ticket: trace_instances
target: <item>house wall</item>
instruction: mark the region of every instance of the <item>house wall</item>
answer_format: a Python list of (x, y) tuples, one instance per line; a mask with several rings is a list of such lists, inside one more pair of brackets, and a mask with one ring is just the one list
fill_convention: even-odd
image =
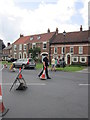
[[(88, 57), (90, 54), (90, 52), (88, 55), (88, 52), (89, 44), (74, 44), (70, 45), (72, 44), (63, 45), (59, 44), (54, 44), (56, 45), (51, 45), (51, 58), (52, 60), (53, 56), (59, 58), (63, 59), (62, 58), (63, 55), (61, 51), (62, 47), (65, 47), (65, 60), (68, 65), (67, 60), (67, 56), (70, 55), (71, 59), (70, 57), (71, 61), (71, 64), (77, 64), (88, 65)], [(82, 46), (83, 46), (83, 54), (79, 54), (79, 47)], [(78, 62), (73, 62), (73, 60), (76, 56), (78, 58)], [(74, 49), (73, 53), (70, 53), (70, 47), (73, 47), (73, 51)], [(54, 53), (54, 48), (57, 47), (57, 53)], [(86, 61), (85, 62), (81, 62), (81, 61), (84, 57)]]
[[(16, 54), (16, 58), (19, 59), (19, 54), (21, 51), (22, 55), (22, 59), (24, 57), (23, 54), (25, 52), (27, 53), (27, 57), (31, 57), (30, 52), (29, 54), (29, 49), (32, 48), (32, 43), (29, 43), (25, 45), (27, 46), (25, 51), (24, 49), (24, 44), (22, 44), (22, 50), (19, 50), (19, 45), (18, 43), (16, 51), (14, 51), (14, 46), (15, 44), (12, 45), (12, 54), (13, 52), (12, 56), (14, 57), (15, 52)], [(42, 52), (40, 53), (47, 52), (49, 56), (49, 41), (46, 41), (47, 45), (46, 43), (46, 49), (43, 49), (43, 42), (40, 42), (36, 43), (36, 47), (40, 47), (41, 51)], [(42, 57), (41, 55), (40, 55), (37, 56), (40, 58), (41, 61)]]

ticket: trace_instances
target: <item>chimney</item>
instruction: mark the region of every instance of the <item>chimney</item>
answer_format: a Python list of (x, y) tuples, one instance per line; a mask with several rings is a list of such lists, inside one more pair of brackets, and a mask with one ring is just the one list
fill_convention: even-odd
[(56, 28), (56, 35), (58, 35), (58, 28)]
[(50, 30), (49, 27), (47, 32), (50, 33)]
[(80, 31), (82, 31), (82, 24), (80, 27)]
[(20, 34), (20, 38), (24, 36), (23, 34)]
[(7, 46), (10, 46), (10, 42), (9, 43), (8, 41)]
[(89, 29), (90, 31), (90, 27), (89, 25)]

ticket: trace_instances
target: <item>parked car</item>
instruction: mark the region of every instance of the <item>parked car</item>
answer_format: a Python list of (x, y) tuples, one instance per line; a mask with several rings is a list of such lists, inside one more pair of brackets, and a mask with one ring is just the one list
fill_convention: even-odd
[(35, 61), (31, 58), (27, 58), (29, 59), (18, 59), (17, 61), (13, 62), (14, 67), (16, 68), (20, 67), (24, 69), (25, 68), (33, 68), (33, 70), (36, 66), (36, 65)]
[(57, 64), (57, 67), (65, 67), (66, 66), (66, 62), (63, 60), (61, 58)]
[(18, 59), (12, 58), (7, 58), (8, 63), (9, 62), (13, 62), (17, 60)]

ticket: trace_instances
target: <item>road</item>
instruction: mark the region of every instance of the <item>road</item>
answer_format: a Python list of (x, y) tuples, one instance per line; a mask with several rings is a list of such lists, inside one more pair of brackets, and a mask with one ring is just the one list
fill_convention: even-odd
[(38, 77), (38, 72), (39, 74), (40, 70), (25, 70), (22, 72), (25, 79), (27, 83), (28, 87), (29, 88), (25, 91), (17, 91), (14, 89), (18, 86), (14, 86), (11, 92), (9, 92), (9, 90), (17, 75), (19, 70), (16, 70), (16, 72), (8, 72), (10, 71), (6, 68), (5, 67), (2, 71), (2, 75), (3, 91), (3, 99), (5, 106), (5, 107), (10, 109), (8, 113), (6, 114), (5, 118), (87, 118), (88, 116), (88, 86), (83, 84), (88, 84), (88, 74), (81, 73), (63, 72), (58, 72), (60, 71), (53, 72), (49, 71), (50, 76), (52, 79), (41, 81)]

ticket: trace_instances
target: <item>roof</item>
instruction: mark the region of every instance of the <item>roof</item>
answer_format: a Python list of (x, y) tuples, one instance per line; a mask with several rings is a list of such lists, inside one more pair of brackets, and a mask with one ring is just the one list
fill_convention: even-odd
[(31, 36), (23, 36), (25, 37), (21, 37), (14, 42), (13, 44), (25, 44), (26, 42), (30, 37)]
[(60, 43), (60, 44), (71, 43), (81, 43), (90, 42), (89, 38), (90, 34), (89, 30), (85, 31), (81, 31), (75, 32), (70, 32), (66, 33), (65, 37), (63, 34), (64, 33), (60, 33), (54, 37), (54, 38), (51, 42), (51, 44), (55, 44)]
[(6, 47), (2, 50), (8, 50), (12, 48), (12, 45), (10, 45)]
[[(55, 33), (56, 32), (49, 32), (51, 33), (46, 33), (33, 35), (20, 37), (20, 38), (13, 43), (14, 44), (22, 44), (33, 43), (42, 42), (49, 41)], [(32, 40), (30, 40), (31, 38)], [(33, 38), (34, 39), (32, 39), (32, 38)]]

